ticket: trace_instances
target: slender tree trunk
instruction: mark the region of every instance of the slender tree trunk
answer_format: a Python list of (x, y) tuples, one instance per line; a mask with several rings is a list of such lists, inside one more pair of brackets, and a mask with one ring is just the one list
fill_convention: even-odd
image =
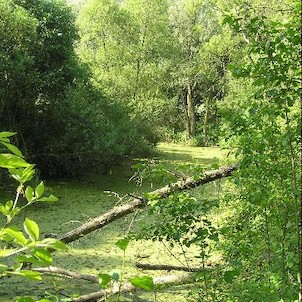
[(136, 100), (137, 94), (139, 87), (140, 71), (141, 73), (142, 63), (143, 63), (142, 61), (141, 52), (143, 52), (143, 50), (146, 38), (147, 30), (147, 28), (145, 28), (143, 32), (141, 44), (140, 46), (141, 50), (137, 59), (136, 64), (136, 73), (134, 89), (133, 95), (133, 99)]
[(136, 100), (136, 95), (138, 90), (139, 84), (139, 79), (141, 67), (141, 63), (140, 58), (137, 59), (136, 68), (136, 75), (134, 89), (133, 95), (133, 99)]
[(187, 95), (183, 96), (183, 102), (185, 117), (186, 124), (186, 128), (187, 138), (191, 137), (190, 136), (190, 128), (191, 130), (189, 115), (188, 117), (187, 103), (186, 96)]
[(207, 141), (208, 127), (209, 111), (209, 98), (206, 98), (205, 101), (205, 109), (204, 122), (203, 129), (205, 141)]
[(187, 112), (189, 125), (189, 133), (188, 131), (189, 137), (194, 137), (196, 134), (196, 118), (194, 104), (194, 100), (192, 96), (192, 87), (190, 81), (188, 81), (187, 88)]

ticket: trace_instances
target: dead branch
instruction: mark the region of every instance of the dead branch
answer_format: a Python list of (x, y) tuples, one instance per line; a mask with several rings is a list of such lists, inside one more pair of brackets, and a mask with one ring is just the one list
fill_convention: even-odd
[(86, 280), (91, 282), (98, 283), (99, 281), (98, 277), (94, 275), (86, 274), (81, 274), (77, 272), (72, 271), (61, 268), (50, 266), (48, 267), (34, 268), (31, 270), (43, 273), (50, 274), (59, 275), (76, 279)]
[[(82, 225), (77, 228), (70, 231), (60, 236), (59, 239), (65, 243), (69, 243), (74, 241), (85, 235), (103, 227), (110, 223), (131, 213), (135, 211), (140, 208), (147, 206), (149, 200), (142, 198), (134, 198), (128, 204), (117, 206), (110, 210), (108, 212), (97, 217), (89, 220)], [(207, 183), (226, 177), (231, 176), (233, 172), (237, 169), (237, 165), (231, 165), (218, 168), (220, 169), (205, 172), (198, 178), (194, 177), (190, 177), (186, 179), (175, 182), (149, 193), (156, 196), (159, 198), (163, 198), (167, 197), (172, 193), (176, 191), (180, 191), (189, 189), (194, 188)]]
[[(85, 295), (80, 296), (71, 300), (74, 302), (79, 302), (94, 301), (98, 300), (99, 301), (103, 301), (108, 297), (118, 293), (126, 293), (133, 292), (137, 289), (130, 283), (125, 283), (119, 287), (118, 284), (109, 289), (106, 289), (95, 292)], [(166, 285), (186, 283), (194, 282), (194, 279), (192, 275), (193, 274), (185, 273), (179, 276), (174, 275), (170, 275), (159, 277), (152, 278), (155, 285)]]
[[(125, 293), (132, 292), (137, 289), (129, 282), (119, 285), (118, 283), (114, 283), (110, 288), (84, 295), (78, 297), (73, 299), (72, 301), (76, 302), (93, 301), (108, 297), (118, 293), (118, 292)], [(63, 277), (67, 277), (77, 279), (86, 280), (95, 283), (99, 283), (98, 277), (94, 275), (82, 274), (72, 271), (57, 267), (50, 266), (48, 267), (35, 268), (31, 270), (43, 273), (55, 275), (59, 275)], [(153, 278), (154, 285), (177, 285), (177, 284), (194, 282), (194, 278), (192, 274), (186, 273), (180, 275), (169, 275), (158, 277)], [(195, 270), (191, 270), (192, 273)]]
[[(199, 272), (203, 270), (205, 268), (201, 267), (198, 267), (192, 268), (184, 266), (165, 265), (157, 264), (151, 264), (135, 263), (135, 266), (142, 269), (147, 270), (163, 270), (172, 271), (170, 270), (176, 271), (195, 272)], [(210, 266), (209, 264), (208, 266)]]

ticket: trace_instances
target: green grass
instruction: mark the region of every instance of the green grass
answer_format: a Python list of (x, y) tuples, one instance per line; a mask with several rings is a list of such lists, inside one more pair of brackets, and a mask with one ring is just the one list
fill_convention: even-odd
[[(34, 220), (40, 225), (42, 237), (47, 233), (62, 234), (82, 224), (88, 219), (104, 213), (118, 202), (125, 202), (115, 196), (114, 191), (121, 197), (128, 193), (142, 194), (144, 192), (154, 190), (155, 183), (151, 189), (150, 183), (146, 182), (141, 187), (137, 187), (134, 182), (128, 181), (133, 173), (131, 169), (131, 162), (127, 161), (122, 165), (115, 167), (106, 175), (89, 174), (82, 181), (58, 181), (46, 182), (50, 192), (59, 197), (59, 201), (54, 204), (37, 204), (23, 212), (18, 219), (20, 223), (25, 216)], [(96, 231), (70, 244), (68, 253), (55, 253), (53, 265), (78, 272), (95, 274), (102, 273), (108, 273), (113, 270), (122, 268), (123, 258), (123, 252), (116, 247), (114, 243), (127, 234), (129, 227), (133, 222), (133, 215), (129, 215), (112, 223), (101, 230)], [(71, 293), (84, 294), (99, 289), (98, 285), (87, 282), (60, 278), (46, 277), (44, 282), (35, 282), (20, 278), (6, 278), (1, 280), (0, 287), (0, 302), (13, 301), (15, 296), (24, 295), (33, 295), (40, 298), (46, 292), (54, 294), (70, 296)], [(181, 249), (176, 247), (169, 251), (163, 243), (146, 241), (132, 241), (127, 249), (126, 254), (124, 272), (124, 280), (135, 276), (148, 274), (153, 276), (166, 275), (168, 272), (147, 272), (136, 269), (133, 263), (140, 262), (158, 264), (171, 264), (178, 265), (185, 260)], [(155, 158), (156, 161), (164, 164), (170, 168), (175, 164), (196, 163), (206, 166), (217, 163), (223, 154), (219, 148), (211, 148), (191, 147), (183, 145), (169, 144), (159, 144)], [(156, 301), (187, 301), (188, 288), (184, 285), (157, 294)], [(197, 249), (189, 248), (186, 255), (191, 266), (200, 266), (199, 260), (195, 257), (197, 253)], [(196, 190), (197, 196), (212, 196), (216, 194), (216, 187), (212, 185), (205, 190)], [(154, 301), (153, 294), (140, 293), (134, 300), (133, 296), (130, 301)], [(136, 218), (135, 225), (139, 224), (146, 217), (143, 210)]]

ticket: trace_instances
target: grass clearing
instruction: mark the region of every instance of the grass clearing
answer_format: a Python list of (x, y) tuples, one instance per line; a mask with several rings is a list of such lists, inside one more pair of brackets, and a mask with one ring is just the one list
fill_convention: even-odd
[[(39, 224), (42, 237), (47, 233), (62, 234), (82, 224), (88, 219), (99, 215), (105, 212), (117, 203), (120, 199), (113, 193), (115, 192), (122, 196), (128, 193), (142, 194), (155, 188), (155, 183), (151, 189), (150, 183), (144, 182), (141, 187), (137, 187), (134, 182), (128, 181), (133, 173), (130, 162), (114, 168), (106, 175), (89, 174), (81, 181), (67, 181), (45, 182), (51, 192), (60, 198), (56, 204), (36, 204), (22, 213), (22, 217), (33, 219)], [(123, 269), (123, 252), (116, 247), (114, 243), (125, 236), (133, 219), (133, 214), (112, 223), (104, 228), (94, 232), (69, 245), (70, 249), (67, 253), (56, 253), (53, 265), (78, 272), (95, 274), (102, 273), (109, 273), (112, 269), (124, 270), (123, 280), (136, 276), (148, 275), (155, 276), (166, 275), (168, 272), (148, 271), (139, 271), (134, 264), (136, 262), (179, 265), (187, 263), (182, 250), (178, 247), (169, 250), (166, 245), (160, 242), (142, 241), (131, 241), (127, 249)], [(72, 294), (83, 294), (98, 290), (98, 285), (83, 281), (79, 281), (54, 277), (47, 277), (41, 282), (35, 282), (20, 278), (6, 278), (1, 280), (0, 289), (0, 302), (13, 301), (15, 296), (24, 295), (32, 295), (40, 298), (44, 293), (68, 296)], [(205, 166), (216, 163), (222, 158), (223, 154), (219, 148), (203, 148), (172, 144), (159, 144), (155, 160), (170, 167), (175, 164), (197, 163)], [(189, 285), (184, 285), (156, 293), (138, 293), (136, 297), (129, 295), (123, 301), (174, 301), (181, 302), (186, 300)], [(219, 184), (206, 185), (206, 189), (199, 189), (194, 193), (197, 198), (211, 198), (219, 192)], [(186, 251), (186, 257), (191, 267), (200, 266), (200, 260), (196, 258), (197, 252), (193, 247)], [(145, 220), (147, 215), (145, 211), (136, 216), (136, 225)], [(217, 261), (220, 255), (213, 255), (212, 261)], [(22, 221), (21, 215), (17, 220)]]

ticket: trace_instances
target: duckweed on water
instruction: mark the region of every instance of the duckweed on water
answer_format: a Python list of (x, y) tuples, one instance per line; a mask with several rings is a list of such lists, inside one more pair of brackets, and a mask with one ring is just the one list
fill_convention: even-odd
[[(120, 166), (112, 168), (106, 175), (91, 174), (79, 181), (47, 181), (48, 188), (60, 199), (56, 204), (36, 204), (28, 209), (17, 219), (21, 222), (24, 217), (32, 218), (39, 224), (42, 236), (49, 233), (62, 234), (82, 224), (89, 219), (107, 211), (118, 202), (120, 197), (128, 193), (140, 194), (151, 190), (149, 182), (143, 183), (142, 187), (137, 187), (134, 182), (128, 182), (132, 175), (131, 164), (128, 162)], [(137, 222), (133, 222), (134, 215), (129, 215), (70, 244), (68, 253), (57, 253), (54, 258), (53, 266), (62, 267), (66, 269), (88, 274), (108, 273), (112, 270), (122, 268), (123, 262), (123, 253), (114, 243), (120, 238), (124, 237), (133, 223), (139, 224), (144, 218), (144, 211), (135, 217)], [(73, 294), (83, 295), (93, 291), (99, 290), (99, 286), (85, 281), (46, 276), (41, 283), (19, 278), (6, 278), (1, 280), (0, 291), (0, 302), (14, 301), (17, 296), (30, 295), (40, 298), (46, 295), (57, 295), (69, 297)], [(126, 251), (126, 257), (124, 261), (124, 280), (143, 274), (149, 274), (153, 276), (164, 275), (168, 273), (154, 271), (146, 272), (139, 271), (135, 266), (135, 262), (179, 265), (187, 260), (191, 266), (200, 266), (199, 259), (194, 257), (198, 252), (191, 247), (186, 253), (186, 260), (181, 249), (176, 247), (171, 250), (164, 244), (160, 242), (142, 241), (132, 241)], [(156, 160), (170, 167), (173, 164), (197, 163), (205, 165), (218, 162), (223, 153), (217, 148), (204, 148), (167, 144), (161, 144), (158, 148)], [(138, 293), (135, 297), (131, 294), (125, 296), (122, 301), (187, 301), (187, 294), (190, 288), (188, 284), (152, 293)], [(213, 185), (208, 188), (207, 194), (212, 195), (216, 193)]]

